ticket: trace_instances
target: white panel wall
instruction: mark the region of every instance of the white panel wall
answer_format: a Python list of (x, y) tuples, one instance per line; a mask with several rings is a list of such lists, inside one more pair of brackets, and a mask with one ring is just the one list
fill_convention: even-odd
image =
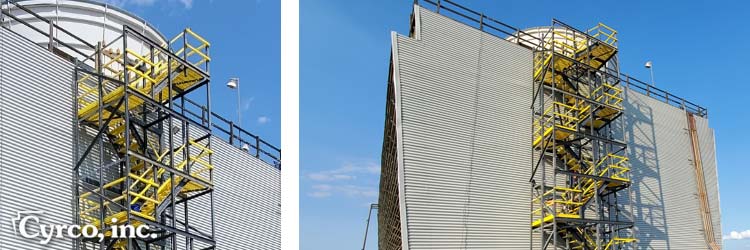
[[(71, 240), (57, 240), (45, 247), (14, 235), (10, 219), (23, 210), (41, 210), (49, 213), (44, 219), (46, 223), (67, 224), (72, 223), (72, 97), (73, 65), (63, 60), (26, 39), (0, 27), (0, 249), (71, 249)], [(217, 249), (280, 249), (280, 170), (232, 146), (218, 138), (212, 138), (212, 146), (215, 152), (213, 162), (216, 167), (214, 172), (215, 190), (214, 196)], [(208, 232), (208, 211), (205, 206), (191, 206), (191, 215), (204, 215), (191, 220), (191, 225)], [(178, 239), (181, 246), (185, 239)]]
[(397, 37), (398, 69), (397, 74), (401, 96), (400, 108), (403, 132), (403, 168), (409, 249), (522, 249), (528, 247), (528, 218), (530, 146), (529, 134), (531, 86), (531, 52), (515, 45), (426, 10), (421, 10), (420, 40), (404, 37)]
[[(697, 195), (697, 184), (692, 159), (692, 152), (686, 113), (682, 110), (642, 94), (626, 90), (626, 139), (630, 142), (628, 147), (634, 182), (632, 187), (636, 200), (635, 211), (639, 245), (651, 249), (707, 249), (703, 232), (703, 223), (700, 216), (700, 205)], [(713, 130), (708, 128), (706, 119), (697, 117), (696, 121), (704, 166), (704, 172), (717, 242), (721, 239), (716, 166), (713, 139)]]
[[(402, 177), (401, 185), (404, 191), (400, 201), (405, 209), (403, 239), (409, 249), (528, 249), (530, 151), (531, 51), (487, 34), (426, 9), (418, 8), (415, 38), (396, 36), (394, 47), (394, 58), (396, 86), (401, 101), (396, 104), (401, 118)], [(626, 91), (625, 138), (632, 167), (635, 224), (640, 242), (637, 249), (706, 249), (699, 209), (686, 115), (684, 111), (634, 91)], [(713, 134), (705, 119), (697, 118), (704, 169), (717, 240), (721, 239), (716, 163)]]
[(41, 217), (44, 224), (69, 224), (72, 220), (72, 96), (73, 65), (6, 29), (0, 27), (0, 249), (72, 249), (72, 240), (55, 240), (47, 245), (38, 244), (35, 240), (28, 240), (14, 234), (11, 219), (20, 211), (44, 211), (45, 215)]
[(237, 148), (218, 138), (212, 138), (212, 148), (215, 152), (213, 162), (217, 168), (214, 172), (215, 191), (214, 198), (216, 222), (217, 249), (280, 249), (280, 171), (272, 166)]
[(712, 220), (713, 224), (714, 236), (718, 244), (722, 245), (721, 217), (720, 208), (718, 174), (714, 130), (709, 127), (707, 118), (696, 117), (696, 125), (698, 133), (705, 181)]

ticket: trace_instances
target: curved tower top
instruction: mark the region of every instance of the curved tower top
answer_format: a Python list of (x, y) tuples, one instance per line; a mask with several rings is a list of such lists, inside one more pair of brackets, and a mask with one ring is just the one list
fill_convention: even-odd
[[(4, 1), (0, 6), (9, 12), (20, 20), (4, 17), (0, 21), (3, 25), (44, 47), (49, 46), (50, 38), (19, 22), (25, 22), (42, 31), (49, 32), (51, 22), (73, 34), (90, 45), (95, 45), (101, 41), (104, 46), (117, 39), (122, 33), (123, 26), (127, 25), (139, 31), (154, 42), (161, 44), (166, 44), (167, 40), (164, 35), (144, 19), (134, 14), (113, 5), (91, 0), (16, 0), (9, 3)], [(64, 32), (56, 30), (52, 33), (57, 39), (81, 52), (81, 54), (65, 46), (57, 46), (58, 49), (75, 58), (84, 61), (88, 55), (94, 54), (95, 50), (83, 42)], [(128, 48), (144, 50), (143, 44), (135, 40), (128, 39)], [(20, 5), (34, 13), (30, 13), (18, 7), (14, 3)], [(107, 47), (123, 47), (115, 45)]]

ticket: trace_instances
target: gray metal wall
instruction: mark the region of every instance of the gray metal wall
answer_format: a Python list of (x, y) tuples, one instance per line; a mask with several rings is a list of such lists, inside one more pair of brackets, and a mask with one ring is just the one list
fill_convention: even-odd
[[(633, 183), (632, 189), (636, 198), (634, 209), (639, 245), (651, 249), (706, 249), (700, 212), (700, 205), (697, 195), (697, 183), (692, 158), (692, 152), (687, 120), (687, 115), (685, 111), (634, 91), (625, 91), (626, 125), (625, 131), (632, 171)], [(709, 203), (717, 242), (721, 245), (721, 236), (716, 159), (713, 137), (713, 129), (708, 128), (708, 120), (696, 116), (696, 121)]]
[[(72, 222), (72, 97), (73, 65), (10, 31), (0, 27), (0, 249), (71, 249), (71, 240), (56, 240), (46, 246), (42, 246), (14, 235), (10, 218), (15, 217), (17, 211), (30, 210), (40, 210), (49, 213), (46, 222), (57, 224), (68, 224)], [(221, 139), (214, 137), (211, 142), (214, 152), (213, 162), (216, 168), (214, 172), (215, 188), (214, 198), (217, 245), (219, 249), (280, 249), (280, 170), (230, 145)], [(197, 228), (206, 228), (207, 210), (195, 209), (196, 214), (205, 214), (192, 222)]]
[[(214, 152), (212, 156), (212, 163), (215, 167), (213, 172), (214, 190), (214, 220), (216, 243), (217, 249), (280, 249), (280, 171), (271, 165), (231, 145), (218, 137), (211, 137), (211, 147)], [(210, 197), (206, 195), (190, 201), (188, 209), (190, 226), (204, 233), (211, 233), (210, 212)], [(184, 249), (185, 243), (184, 237), (177, 236), (178, 249)], [(184, 218), (184, 207), (178, 206), (176, 210), (177, 218)], [(195, 240), (193, 249), (201, 249), (208, 246)], [(192, 133), (192, 138), (196, 138), (203, 134), (199, 132)], [(175, 143), (180, 145), (179, 138)]]
[(280, 171), (274, 167), (248, 154), (220, 139), (213, 137), (212, 142), (212, 148), (215, 152), (213, 162), (216, 167), (214, 174), (215, 189), (214, 200), (215, 205), (217, 249), (280, 249), (281, 238), (280, 233)]
[(398, 65), (395, 74), (400, 101), (397, 105), (401, 118), (403, 161), (403, 178), (405, 211), (404, 238), (410, 249), (515, 249), (528, 248), (529, 236), (529, 207), (530, 123), (532, 55), (530, 51), (421, 8), (419, 14), (419, 39), (397, 36), (394, 51), (394, 63)]
[[(531, 76), (532, 58), (531, 51), (420, 7), (416, 11), (415, 37), (394, 36), (393, 55), (396, 109), (399, 150), (399, 187), (404, 192), (400, 194), (402, 231), (405, 249), (453, 249), (462, 248), (527, 249), (529, 241), (529, 224), (530, 130)], [(625, 138), (633, 171), (634, 215), (640, 241), (637, 249), (706, 249), (699, 212), (696, 184), (685, 111), (632, 91), (626, 91)], [(717, 241), (721, 241), (718, 189), (713, 134), (705, 119), (698, 117), (698, 129), (709, 198)]]
[(28, 240), (14, 234), (11, 219), (20, 211), (44, 211), (46, 216), (41, 216), (43, 224), (69, 224), (72, 220), (72, 171), (72, 97), (73, 65), (25, 39), (3, 28), (0, 28), (0, 249), (70, 249), (72, 245), (70, 240), (55, 240), (47, 245), (38, 244), (35, 240)]

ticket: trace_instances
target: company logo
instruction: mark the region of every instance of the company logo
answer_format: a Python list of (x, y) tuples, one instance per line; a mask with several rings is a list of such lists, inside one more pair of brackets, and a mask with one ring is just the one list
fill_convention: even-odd
[[(39, 244), (48, 244), (52, 239), (73, 238), (89, 238), (98, 239), (101, 243), (105, 238), (105, 233), (100, 231), (95, 225), (88, 224), (83, 226), (77, 225), (51, 224), (44, 224), (40, 217), (46, 213), (43, 211), (20, 211), (15, 218), (11, 218), (14, 234), (27, 239), (39, 239)], [(108, 228), (111, 233), (111, 238), (155, 238), (159, 235), (149, 233), (150, 229), (148, 225), (140, 225), (136, 227), (129, 225), (117, 225), (117, 219), (111, 219), (113, 225)]]

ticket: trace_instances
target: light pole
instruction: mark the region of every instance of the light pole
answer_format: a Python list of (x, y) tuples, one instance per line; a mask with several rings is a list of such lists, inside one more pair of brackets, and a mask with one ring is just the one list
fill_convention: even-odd
[[(237, 77), (232, 77), (234, 78), (230, 78), (226, 85), (228, 88), (236, 90), (237, 96), (237, 119), (238, 127), (240, 128), (242, 127), (241, 110), (241, 105), (240, 88), (239, 90), (240, 83), (240, 79)], [(245, 143), (243, 143), (241, 147), (241, 149), (245, 150), (249, 150), (249, 145)], [(242, 138), (240, 136), (239, 132), (238, 134), (238, 138)], [(242, 143), (241, 139), (239, 143)]]
[(653, 68), (652, 61), (647, 61), (644, 66), (648, 69), (650, 70), (651, 80), (651, 85), (654, 86), (655, 86), (653, 71)]
[(241, 127), (242, 120), (241, 119), (241, 103), (239, 85), (239, 78), (234, 77), (236, 78), (230, 78), (226, 85), (228, 88), (236, 90), (237, 96), (237, 105), (238, 103), (237, 110), (237, 114), (238, 126)]

